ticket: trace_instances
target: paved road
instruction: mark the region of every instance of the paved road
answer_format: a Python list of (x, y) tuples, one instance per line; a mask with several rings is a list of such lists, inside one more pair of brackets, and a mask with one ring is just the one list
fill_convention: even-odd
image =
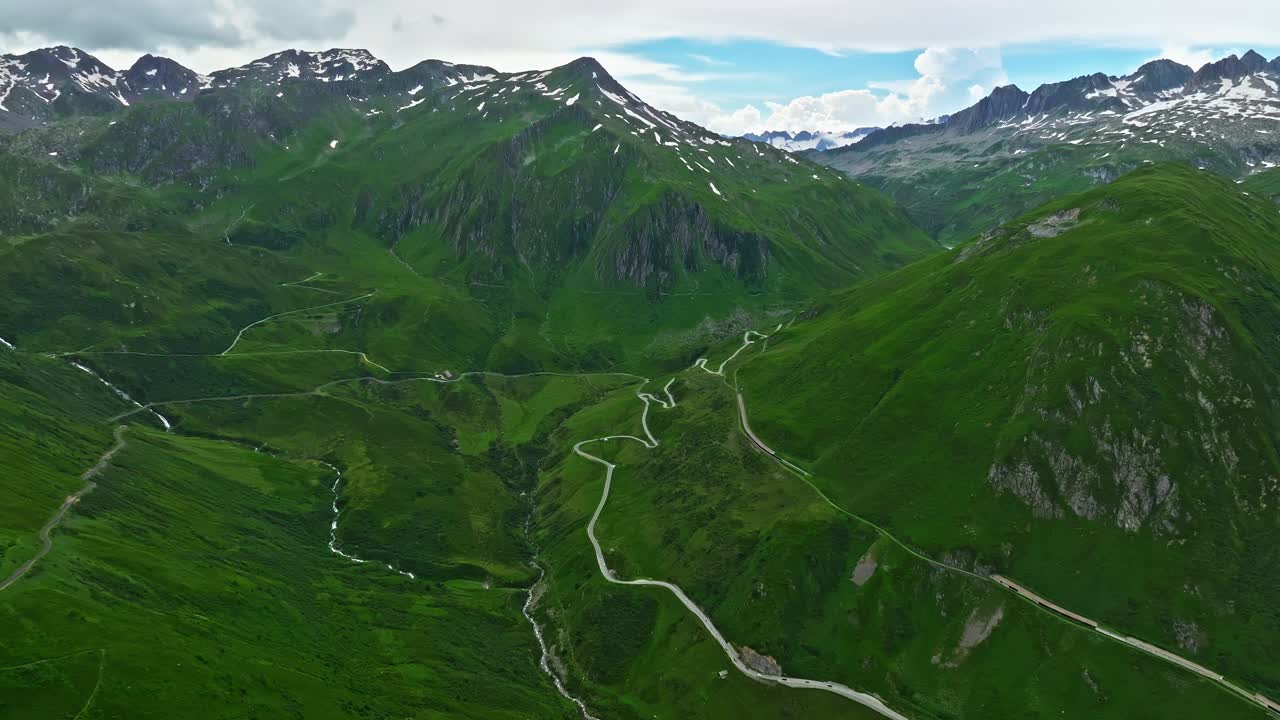
[[(662, 587), (673, 593), (703, 624), (721, 646), (739, 671), (757, 680), (799, 688), (826, 690), (854, 700), (888, 717), (907, 720), (873, 695), (862, 693), (837, 683), (764, 674), (746, 666), (732, 645), (726, 641), (705, 613), (674, 584), (649, 579), (619, 580), (609, 568), (594, 533), (596, 522), (607, 500), (615, 466), (581, 449), (584, 444), (624, 439), (636, 441), (650, 449), (660, 444), (648, 426), (647, 420), (651, 402), (670, 410), (677, 404), (671, 391), (672, 379), (662, 388), (666, 398), (638, 390), (636, 396), (645, 404), (640, 421), (646, 438), (624, 435), (585, 440), (574, 446), (575, 453), (588, 460), (606, 466), (605, 488), (587, 529), (602, 574), (610, 583)], [(1228, 681), (1221, 675), (1168, 651), (1135, 638), (1121, 635), (1101, 627), (1096, 622), (1051, 602), (1003, 576), (984, 578), (964, 569), (947, 565), (922, 555), (869, 521), (854, 515), (926, 562), (981, 579), (996, 582), (1043, 608), (1145, 653), (1158, 657), (1218, 683), (1247, 700), (1280, 714), (1280, 705), (1259, 693), (1250, 692)], [(73, 504), (95, 487), (90, 479), (104, 468), (114, 454), (124, 447), (123, 426), (116, 429), (117, 444), (83, 475), (87, 485), (68, 498), (40, 532), (43, 545), (39, 552), (0, 585), (0, 592), (13, 584), (52, 548), (50, 534)], [(122, 417), (160, 405), (248, 397), (286, 397), (313, 394), (328, 386), (348, 382), (373, 382), (379, 384), (422, 382), (452, 383), (474, 375), (514, 377), (545, 375), (579, 376), (571, 373), (538, 372), (515, 375), (478, 371), (450, 377), (421, 377), (386, 380), (364, 377), (333, 381), (307, 392), (201, 398), (155, 403), (137, 407)], [(753, 445), (807, 480), (809, 473), (782, 458), (759, 438), (751, 429), (743, 395), (737, 392), (738, 408), (742, 430)], [(740, 347), (714, 370), (708, 367), (706, 358), (699, 358), (689, 369), (699, 368), (713, 375), (722, 376), (727, 365), (758, 338), (766, 340), (770, 336), (747, 330)], [(288, 312), (283, 315), (353, 302), (374, 294), (370, 293), (350, 300)], [(232, 350), (245, 330), (281, 315), (276, 315), (257, 321), (242, 329), (225, 353)], [(835, 504), (810, 483), (826, 502), (845, 514), (852, 514)], [(599, 373), (605, 375), (625, 376), (648, 382), (646, 378), (626, 373)], [(340, 551), (331, 541), (331, 550), (359, 562), (365, 562)], [(591, 718), (580, 701), (568, 695)], [(540, 630), (534, 622), (535, 632), (540, 635)]]
[[(908, 548), (912, 554), (930, 563), (980, 579), (993, 581), (1044, 609), (1082, 626), (1143, 652), (1174, 664), (1219, 684), (1245, 699), (1280, 715), (1280, 704), (1258, 692), (1251, 692), (1232, 683), (1222, 675), (1179, 655), (1136, 638), (1119, 634), (1100, 626), (1098, 622), (1054, 603), (1010, 579), (1001, 575), (983, 577), (961, 568), (943, 564), (919, 554), (915, 550)], [(739, 391), (737, 396), (741, 427), (748, 439), (759, 449), (787, 467), (808, 478), (810, 474), (781, 457), (755, 435), (750, 426), (743, 396)], [(906, 546), (881, 528), (867, 522), (882, 534), (893, 539), (902, 547)], [(822, 498), (833, 507), (849, 514), (830, 500), (815, 487)], [(705, 361), (700, 365), (695, 362), (695, 367), (701, 366), (705, 370)]]
[[(675, 407), (669, 381), (664, 388), (668, 401), (647, 393), (636, 392), (644, 404), (641, 423), (647, 439), (630, 436), (612, 436), (583, 441), (574, 446), (575, 454), (606, 467), (605, 486), (599, 503), (588, 525), (587, 532), (594, 549), (600, 571), (607, 581), (616, 584), (658, 586), (669, 590), (698, 618), (721, 646), (739, 671), (758, 680), (777, 683), (791, 687), (828, 690), (863, 704), (888, 717), (904, 718), (875, 697), (835, 683), (768, 675), (749, 668), (741, 660), (735, 648), (724, 639), (707, 615), (674, 584), (653, 580), (619, 580), (608, 567), (601, 547), (594, 533), (596, 523), (607, 501), (615, 465), (582, 450), (584, 444), (622, 439), (638, 441), (648, 448), (657, 447), (658, 441), (649, 430), (647, 419), (650, 403), (657, 402), (665, 408)], [(933, 564), (987, 581), (994, 581), (1046, 610), (1147, 654), (1160, 658), (1217, 683), (1241, 697), (1276, 713), (1280, 713), (1280, 704), (1259, 693), (1251, 692), (1228, 681), (1224, 676), (1185, 658), (1136, 638), (1119, 634), (1102, 627), (1095, 621), (1054, 603), (1003, 576), (982, 577), (963, 569), (941, 564), (912, 550), (913, 554)], [(736, 392), (741, 429), (755, 447), (807, 479), (810, 474), (781, 457), (751, 430), (743, 394)], [(714, 370), (708, 367), (706, 358), (697, 359), (690, 369), (699, 368), (712, 375), (723, 376), (725, 367), (754, 341), (753, 337), (767, 340), (769, 336), (752, 331), (744, 333), (742, 345)], [(822, 495), (823, 499), (843, 512), (847, 512)], [(888, 537), (893, 537), (877, 526), (871, 525)]]
[(278, 318), (319, 309), (352, 303), (371, 297), (376, 294), (376, 290), (347, 300), (292, 310), (271, 315), (251, 323), (240, 329), (233, 341), (220, 355), (226, 355), (234, 349), (246, 331), (256, 326)]
[(1246, 699), (1276, 713), (1280, 713), (1280, 705), (1260, 693), (1252, 693), (1227, 680), (1224, 676), (1186, 658), (1136, 638), (1120, 634), (1108, 629), (1091, 619), (1069, 610), (1046, 599), (1034, 592), (1002, 575), (992, 575), (991, 579), (1030, 601), (1076, 623), (1121, 643), (1176, 665), (1217, 683)]
[[(839, 683), (763, 673), (746, 665), (737, 650), (723, 635), (704, 611), (675, 584), (659, 580), (643, 579), (624, 580), (617, 577), (615, 572), (608, 567), (602, 547), (595, 534), (596, 525), (607, 502), (616, 465), (583, 450), (584, 445), (598, 442), (605, 443), (617, 440), (638, 442), (646, 448), (653, 449), (659, 445), (659, 441), (652, 433), (647, 423), (648, 412), (653, 402), (667, 409), (675, 408), (676, 402), (670, 390), (674, 377), (663, 388), (665, 399), (646, 392), (637, 391), (636, 395), (644, 404), (641, 420), (645, 438), (628, 435), (615, 435), (581, 441), (574, 445), (574, 452), (581, 457), (605, 467), (605, 480), (600, 499), (587, 527), (587, 534), (594, 551), (599, 570), (606, 581), (619, 585), (661, 587), (672, 593), (689, 611), (693, 613), (720, 646), (736, 669), (745, 675), (761, 682), (795, 688), (821, 690), (836, 694), (863, 705), (892, 720), (909, 720), (905, 716), (889, 707), (876, 696), (855, 690)], [(706, 367), (706, 358), (699, 359), (690, 369), (700, 368), (711, 374), (722, 376), (726, 364), (753, 343), (753, 337), (768, 339), (766, 335), (748, 330), (743, 337), (743, 344), (715, 370)], [(751, 435), (753, 441), (773, 455), (771, 451)], [(739, 395), (739, 407), (745, 422), (745, 412)]]
[(671, 592), (689, 610), (693, 613), (721, 647), (738, 671), (756, 680), (795, 688), (823, 690), (840, 695), (865, 706), (892, 720), (908, 720), (905, 716), (891, 709), (875, 696), (860, 692), (838, 683), (762, 673), (746, 665), (733, 645), (727, 641), (705, 612), (694, 603), (678, 586), (664, 581), (644, 579), (622, 580), (607, 565), (601, 545), (595, 535), (595, 528), (600, 515), (608, 499), (615, 465), (583, 450), (583, 446), (590, 443), (617, 440), (634, 440), (648, 447), (654, 447), (646, 441), (632, 436), (611, 436), (578, 442), (574, 447), (575, 453), (588, 460), (603, 465), (606, 469), (604, 487), (598, 504), (587, 526), (587, 533), (594, 550), (600, 572), (608, 582), (621, 585), (661, 587)]
[(5, 590), (24, 576), (35, 564), (49, 553), (53, 545), (51, 534), (60, 524), (69, 510), (86, 494), (97, 486), (93, 479), (106, 468), (114, 456), (127, 445), (124, 434), (128, 426), (120, 425), (114, 430), (115, 444), (100, 457), (97, 462), (82, 474), (81, 480), (85, 482), (84, 486), (66, 499), (39, 531), (41, 546), (36, 555), (20, 566), (6, 579), (0, 583), (0, 591)]

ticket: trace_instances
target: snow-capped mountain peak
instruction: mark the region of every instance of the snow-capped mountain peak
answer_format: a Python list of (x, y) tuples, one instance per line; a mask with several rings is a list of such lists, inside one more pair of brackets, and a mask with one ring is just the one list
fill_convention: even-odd
[(274, 53), (242, 66), (216, 71), (209, 76), (209, 87), (220, 88), (233, 86), (248, 82), (258, 83), (264, 85), (278, 85), (294, 80), (318, 80), (322, 82), (336, 82), (362, 80), (384, 76), (392, 73), (388, 65), (364, 49), (335, 49), (320, 52), (291, 49)]
[(744, 138), (769, 145), (790, 152), (799, 152), (809, 150), (823, 151), (850, 145), (858, 142), (879, 128), (871, 127), (862, 127), (854, 130), (841, 132), (819, 131), (801, 131), (793, 133), (788, 131), (778, 130), (744, 134)]

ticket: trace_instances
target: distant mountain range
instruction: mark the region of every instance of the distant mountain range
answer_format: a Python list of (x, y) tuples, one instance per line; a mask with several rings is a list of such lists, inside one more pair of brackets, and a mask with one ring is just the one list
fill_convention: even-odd
[(403, 93), (415, 87), (448, 86), (496, 76), (497, 71), (489, 67), (454, 64), (431, 59), (397, 72), (364, 49), (333, 49), (317, 53), (292, 49), (271, 54), (243, 66), (220, 70), (204, 76), (168, 58), (144, 55), (127, 70), (115, 70), (83, 50), (65, 46), (37, 49), (22, 55), (0, 55), (0, 131), (14, 131), (73, 114), (105, 114), (149, 98), (192, 102), (201, 91), (242, 87), (274, 87), (308, 80), (337, 84), (356, 82), (376, 87), (379, 94)]
[(1178, 161), (1238, 178), (1280, 165), (1280, 57), (1270, 61), (1254, 51), (1209, 63), (1197, 70), (1166, 59), (1150, 61), (1125, 77), (1096, 73), (1041, 86), (1029, 93), (1013, 85), (999, 87), (979, 102), (936, 124), (909, 124), (876, 130), (854, 145), (829, 151), (813, 157), (882, 189), (903, 203), (923, 227), (945, 242), (954, 242), (1011, 218), (1055, 196), (1112, 180), (1146, 162)]
[[(1165, 61), (1127, 78), (1092, 76), (1026, 93), (1006, 87), (953, 119), (844, 137), (814, 132), (729, 139), (645, 103), (591, 58), (521, 73), (431, 59), (397, 72), (363, 49), (287, 50), (207, 76), (150, 54), (120, 72), (76, 48), (55, 47), (0, 59), (0, 466), (19, 468), (0, 481), (0, 584), (5, 615), (21, 619), (0, 645), (4, 706), (29, 717), (225, 717), (236, 706), (262, 717), (649, 718), (1026, 718), (1257, 720), (1280, 694), (1280, 513), (1280, 365), (1280, 170), (1243, 176), (1276, 161), (1276, 72), (1254, 54), (1199, 72)], [(964, 247), (946, 252), (870, 182), (895, 195), (937, 236), (963, 237)]]
[[(935, 249), (892, 202), (837, 173), (742, 139), (729, 139), (650, 106), (611, 77), (597, 61), (585, 57), (555, 68), (506, 74), (489, 67), (428, 60), (397, 72), (364, 49), (286, 50), (203, 76), (170, 59), (146, 55), (122, 72), (81, 50), (60, 45), (0, 59), (0, 152), (0, 175), (41, 179), (51, 190), (32, 196), (15, 185), (10, 203), (0, 182), (0, 230), (47, 231), (76, 216), (112, 178), (133, 176), (133, 186), (102, 194), (113, 203), (96, 206), (95, 223), (147, 227), (162, 213), (147, 213), (141, 203), (117, 201), (140, 186), (184, 186), (218, 196), (237, 184), (228, 173), (249, 172), (309, 154), (321, 159), (335, 153), (378, 176), (366, 199), (379, 209), (360, 223), (390, 244), (422, 227), (449, 234), (457, 252), (492, 280), (524, 272), (579, 272), (588, 285), (620, 283), (662, 294), (723, 275), (736, 285), (776, 291), (840, 286), (855, 277), (887, 270)], [(422, 132), (426, 156), (404, 158), (405, 187), (382, 187), (389, 160), (352, 141), (365, 136), (398, 143), (415, 132)], [(227, 234), (228, 242), (262, 222), (281, 236), (244, 242), (293, 243), (292, 208), (273, 213), (260, 198), (254, 211)], [(790, 215), (799, 204), (824, 222), (798, 229)], [(572, 144), (550, 141), (555, 131), (576, 139)], [(554, 157), (562, 164), (533, 173)], [(407, 255), (415, 239), (396, 246)], [(571, 206), (582, 216), (552, 211)], [(311, 207), (315, 198), (295, 200)]]
[(855, 144), (881, 128), (873, 127), (862, 127), (850, 131), (840, 132), (814, 131), (801, 131), (793, 133), (783, 130), (764, 131), (760, 133), (748, 133), (741, 136), (746, 139), (770, 145), (791, 152), (814, 150), (819, 152)]

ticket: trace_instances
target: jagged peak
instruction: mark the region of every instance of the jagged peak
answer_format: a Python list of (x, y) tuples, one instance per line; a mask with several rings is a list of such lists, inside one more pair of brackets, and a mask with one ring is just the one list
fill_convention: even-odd
[(1030, 95), (1013, 84), (996, 87), (990, 94), (974, 105), (951, 115), (946, 125), (962, 132), (969, 132), (1015, 115), (1021, 112)]
[(1190, 73), (1194, 72), (1194, 69), (1184, 64), (1165, 58), (1159, 58), (1145, 63), (1136, 70), (1132, 75), (1137, 75), (1161, 69), (1173, 69), (1184, 70)]
[(1268, 63), (1266, 58), (1251, 48), (1240, 58), (1241, 62), (1252, 72), (1256, 72), (1265, 69)]
[(126, 72), (128, 74), (155, 68), (167, 68), (194, 74), (196, 73), (175, 60), (167, 57), (154, 55), (147, 53), (138, 58)]
[(631, 95), (629, 91), (614, 79), (601, 63), (593, 57), (584, 56), (553, 69), (552, 73), (561, 74), (567, 74), (591, 81), (602, 89), (614, 94)]
[(35, 49), (17, 57), (20, 61), (31, 62), (38, 60), (55, 61), (60, 63), (70, 70), (94, 71), (112, 73), (117, 72), (104, 62), (91, 54), (78, 48), (64, 45), (59, 45)]
[(421, 61), (410, 67), (398, 72), (397, 75), (407, 75), (411, 76), (424, 74), (438, 74), (458, 76), (475, 75), (495, 75), (499, 74), (497, 70), (488, 66), (465, 64), (459, 64), (437, 59), (428, 59)]

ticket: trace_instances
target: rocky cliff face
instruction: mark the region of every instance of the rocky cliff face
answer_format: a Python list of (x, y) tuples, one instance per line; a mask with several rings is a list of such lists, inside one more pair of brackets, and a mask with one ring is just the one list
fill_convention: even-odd
[(242, 66), (218, 71), (211, 74), (209, 80), (210, 87), (220, 88), (237, 86), (246, 83), (275, 86), (294, 80), (315, 80), (323, 82), (336, 82), (378, 79), (391, 73), (390, 68), (366, 50), (360, 49), (335, 49), (322, 52), (311, 52), (291, 49), (269, 55)]
[(1143, 93), (1160, 93), (1184, 87), (1195, 72), (1190, 67), (1165, 59), (1161, 59), (1146, 63), (1135, 72), (1136, 79), (1132, 82), (1134, 89)]
[(147, 54), (140, 58), (123, 75), (123, 81), (134, 98), (163, 99), (186, 101), (194, 99), (204, 80), (200, 75), (170, 59)]
[(1250, 49), (1242, 58), (1232, 55), (1215, 62), (1207, 64), (1195, 72), (1187, 83), (1187, 90), (1196, 90), (1218, 86), (1225, 79), (1238, 79), (1265, 70), (1268, 64), (1265, 59), (1254, 51)]
[(953, 114), (945, 125), (936, 126), (940, 128), (953, 129), (959, 132), (970, 132), (1002, 120), (1013, 117), (1021, 113), (1024, 105), (1028, 99), (1028, 95), (1013, 84), (994, 89), (990, 95), (969, 108)]

